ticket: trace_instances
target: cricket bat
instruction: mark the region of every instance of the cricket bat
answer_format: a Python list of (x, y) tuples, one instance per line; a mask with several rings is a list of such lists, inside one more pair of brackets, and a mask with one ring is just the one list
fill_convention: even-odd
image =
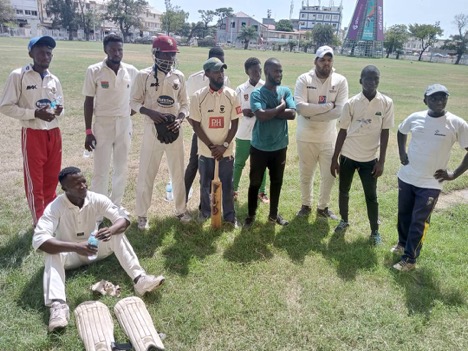
[(222, 194), (222, 184), (219, 177), (219, 161), (215, 159), (214, 177), (211, 183), (211, 199), (212, 203), (211, 208), (211, 228), (221, 228), (221, 216)]

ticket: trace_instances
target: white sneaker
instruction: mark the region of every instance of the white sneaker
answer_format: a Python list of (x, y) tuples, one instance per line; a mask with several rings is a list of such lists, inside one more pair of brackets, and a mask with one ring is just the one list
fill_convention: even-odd
[(156, 277), (153, 275), (142, 275), (134, 286), (135, 293), (139, 296), (143, 296), (146, 292), (150, 292), (157, 288), (158, 288), (163, 284), (165, 280), (164, 276), (161, 275)]
[(192, 219), (192, 218), (186, 211), (186, 213), (179, 215), (177, 215), (177, 218), (181, 221), (179, 222), (185, 223), (189, 223)]
[(148, 230), (149, 228), (149, 224), (147, 218), (148, 217), (141, 217), (139, 216), (137, 220), (138, 222), (138, 229), (143, 231), (144, 230)]
[(67, 304), (59, 302), (60, 301), (56, 301), (51, 304), (50, 310), (50, 315), (48, 329), (49, 332), (52, 332), (57, 329), (65, 328), (68, 324), (70, 316), (69, 312), (69, 308)]

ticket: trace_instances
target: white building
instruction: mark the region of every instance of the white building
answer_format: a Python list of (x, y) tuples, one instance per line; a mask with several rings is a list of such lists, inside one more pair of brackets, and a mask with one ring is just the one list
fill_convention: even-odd
[(343, 7), (341, 6), (302, 6), (299, 13), (299, 30), (311, 31), (316, 24), (331, 25), (335, 30), (337, 35), (341, 27), (342, 17), (342, 11)]

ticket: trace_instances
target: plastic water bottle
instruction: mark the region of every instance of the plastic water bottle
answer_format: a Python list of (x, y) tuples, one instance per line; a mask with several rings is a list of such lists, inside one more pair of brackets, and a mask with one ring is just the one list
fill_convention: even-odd
[[(96, 238), (97, 230), (94, 230), (90, 235), (90, 236), (88, 239), (88, 245), (96, 248), (97, 249), (99, 244), (99, 240)], [(94, 260), (96, 259), (98, 255), (96, 251), (96, 254), (89, 256), (88, 257), (89, 260)]]
[(172, 181), (171, 180), (167, 183), (166, 188), (166, 201), (173, 201), (172, 185)]
[[(91, 158), (93, 154), (93, 151), (88, 151), (86, 148), (83, 152), (83, 158)], [(94, 139), (92, 143), (93, 148), (95, 148), (96, 147), (96, 143)]]

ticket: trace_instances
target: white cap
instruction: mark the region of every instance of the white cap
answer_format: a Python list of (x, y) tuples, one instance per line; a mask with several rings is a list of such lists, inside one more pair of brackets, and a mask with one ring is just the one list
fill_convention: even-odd
[(319, 58), (323, 58), (326, 54), (330, 54), (333, 58), (334, 54), (333, 49), (329, 46), (322, 46), (318, 48), (316, 52), (316, 56)]

